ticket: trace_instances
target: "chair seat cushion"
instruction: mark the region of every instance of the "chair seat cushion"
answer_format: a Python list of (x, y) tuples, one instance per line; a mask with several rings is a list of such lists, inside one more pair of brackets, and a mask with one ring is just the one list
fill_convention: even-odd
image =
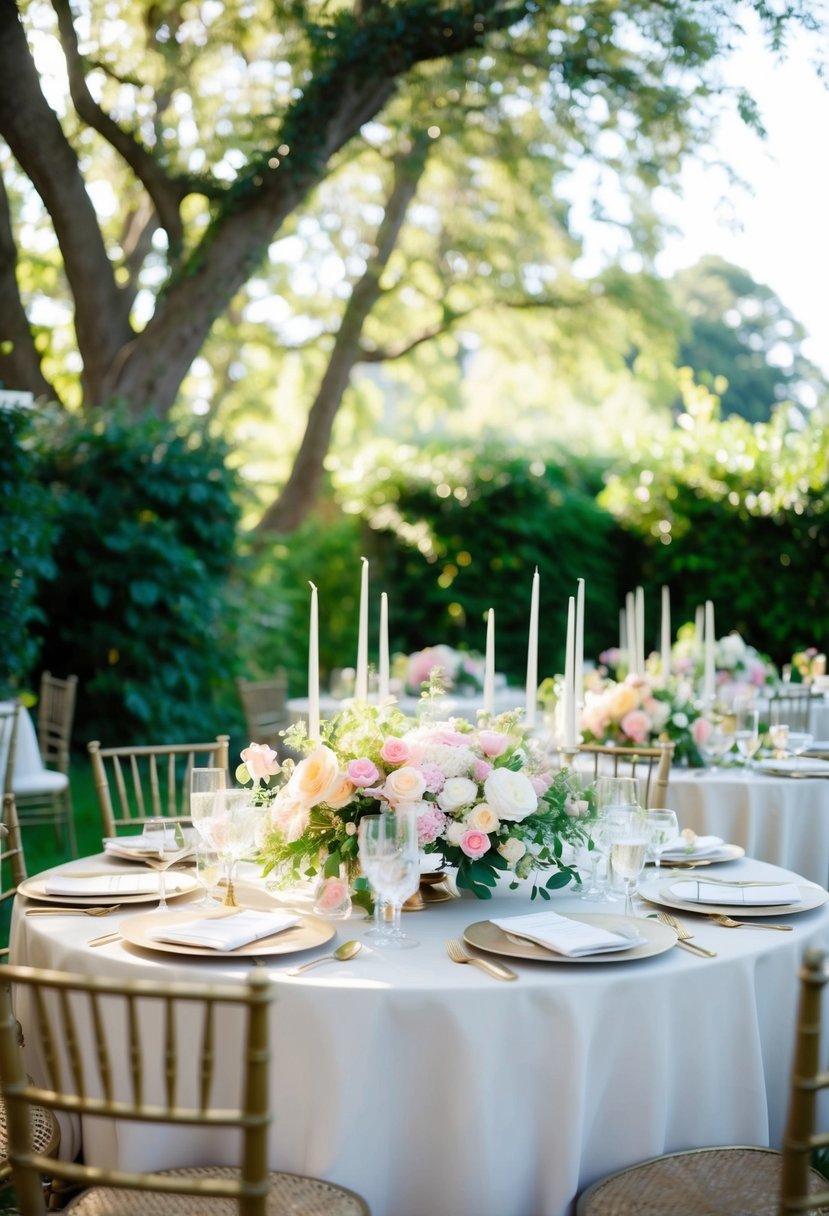
[[(778, 1216), (782, 1156), (775, 1150), (755, 1147), (729, 1146), (671, 1154), (630, 1167), (595, 1183), (584, 1192), (577, 1204), (577, 1216), (736, 1216)], [(829, 1182), (816, 1171), (812, 1171), (812, 1193), (829, 1188)]]
[(13, 791), (16, 797), (23, 797), (27, 795), (58, 793), (65, 791), (68, 785), (68, 778), (65, 774), (44, 768), (42, 771), (13, 777)]
[[(148, 1191), (129, 1191), (104, 1186), (87, 1189), (70, 1202), (64, 1210), (75, 1216), (238, 1216), (238, 1206), (235, 1199), (207, 1199), (202, 1196), (190, 1196)], [(368, 1216), (368, 1209), (363, 1200), (353, 1192), (322, 1180), (283, 1172), (270, 1172), (267, 1216), (284, 1216), (289, 1212), (294, 1216)], [(163, 1176), (201, 1178), (234, 1177), (237, 1171), (223, 1167), (195, 1167), (160, 1172)]]

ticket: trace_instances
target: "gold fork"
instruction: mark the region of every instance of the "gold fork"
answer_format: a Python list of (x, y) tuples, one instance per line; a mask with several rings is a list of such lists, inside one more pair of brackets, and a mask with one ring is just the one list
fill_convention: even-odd
[(71, 906), (43, 908), (37, 907), (26, 909), (25, 916), (40, 915), (84, 915), (96, 917), (105, 916), (120, 909), (121, 904), (106, 906), (75, 907)]
[(749, 927), (754, 927), (762, 929), (769, 929), (783, 931), (792, 931), (793, 925), (772, 924), (767, 922), (759, 922), (736, 920), (731, 917), (724, 914), (710, 914), (709, 919), (722, 926), (730, 928)]
[(447, 952), (451, 960), (456, 963), (475, 965), (494, 977), (503, 980), (514, 980), (518, 978), (515, 972), (504, 965), (475, 957), (468, 954), (459, 940), (450, 938), (446, 943)]
[(674, 929), (678, 936), (677, 944), (685, 949), (710, 957), (716, 957), (717, 953), (692, 941), (693, 934), (681, 924), (668, 912), (658, 911), (657, 918), (663, 923)]

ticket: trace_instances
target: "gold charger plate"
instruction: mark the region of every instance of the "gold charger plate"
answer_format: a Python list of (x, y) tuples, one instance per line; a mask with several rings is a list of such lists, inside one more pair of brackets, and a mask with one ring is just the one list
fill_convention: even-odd
[[(107, 905), (117, 902), (121, 904), (130, 903), (145, 903), (158, 901), (160, 894), (158, 887), (154, 891), (126, 894), (115, 891), (99, 894), (53, 894), (46, 892), (45, 888), (49, 875), (43, 874), (24, 879), (18, 886), (18, 894), (43, 902), (62, 905), (87, 906)], [(167, 900), (190, 894), (201, 887), (195, 874), (178, 871), (165, 871)], [(71, 876), (91, 878), (98, 876), (110, 878), (124, 871), (84, 873), (79, 872)]]
[[(695, 857), (693, 852), (684, 855), (662, 856), (662, 868), (668, 869), (679, 865), (696, 866), (737, 860), (745, 855), (745, 848), (734, 844), (724, 844), (712, 852)], [(648, 866), (653, 866), (653, 862), (648, 862)]]
[[(823, 905), (829, 898), (829, 892), (813, 886), (797, 885), (801, 895), (801, 902), (794, 904), (783, 904), (765, 905), (738, 903), (715, 904), (684, 900), (673, 895), (669, 888), (663, 888), (653, 894), (640, 888), (639, 895), (650, 903), (684, 911), (700, 913), (704, 915), (713, 914), (733, 915), (737, 913), (744, 918), (789, 915), (812, 910)], [(677, 878), (677, 883), (683, 879)]]
[(313, 916), (302, 914), (300, 924), (282, 930), (269, 937), (260, 938), (230, 951), (225, 951), (185, 944), (157, 940), (154, 935), (158, 929), (208, 918), (218, 918), (229, 914), (226, 909), (206, 909), (197, 907), (161, 913), (148, 913), (127, 918), (119, 928), (122, 938), (134, 945), (158, 952), (217, 958), (228, 958), (290, 954), (310, 949), (323, 944), (331, 939), (336, 931), (333, 923)]
[(677, 940), (676, 931), (660, 922), (607, 914), (566, 912), (569, 919), (613, 931), (630, 926), (631, 920), (635, 920), (635, 927), (646, 940), (643, 944), (628, 949), (573, 957), (557, 954), (534, 943), (510, 938), (506, 932), (490, 921), (475, 922), (464, 930), (464, 940), (470, 945), (482, 950), (512, 958), (566, 964), (601, 964), (634, 961), (662, 953), (674, 946)]

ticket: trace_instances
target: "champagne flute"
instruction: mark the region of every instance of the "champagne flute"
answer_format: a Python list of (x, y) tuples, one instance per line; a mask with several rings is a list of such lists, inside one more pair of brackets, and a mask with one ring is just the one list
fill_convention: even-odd
[(391, 909), (391, 922), (387, 932), (376, 937), (374, 942), (378, 947), (398, 949), (414, 947), (420, 944), (400, 929), (401, 906), (418, 888), (420, 877), (417, 813), (414, 809), (401, 806), (397, 810), (365, 815), (360, 820), (358, 841), (361, 867), (377, 896), (387, 902)]
[(658, 873), (661, 867), (661, 856), (666, 846), (679, 835), (677, 814), (672, 810), (664, 808), (656, 808), (647, 811), (646, 818), (649, 841), (648, 851), (654, 860), (655, 867)]
[(209, 767), (193, 767), (190, 773), (190, 819), (201, 840), (212, 847), (211, 834), (211, 823), (215, 794), (227, 787), (226, 769)]
[(213, 846), (221, 859), (226, 873), (226, 894), (223, 902), (225, 906), (238, 907), (234, 890), (234, 876), (237, 863), (254, 849), (261, 810), (255, 803), (255, 791), (250, 789), (226, 788), (214, 792), (210, 823), (210, 834)]
[(624, 883), (625, 903), (625, 915), (634, 916), (633, 896), (636, 891), (639, 877), (644, 867), (649, 841), (646, 816), (640, 812), (623, 815), (614, 815), (610, 821), (612, 826), (611, 861), (613, 872), (621, 877)]

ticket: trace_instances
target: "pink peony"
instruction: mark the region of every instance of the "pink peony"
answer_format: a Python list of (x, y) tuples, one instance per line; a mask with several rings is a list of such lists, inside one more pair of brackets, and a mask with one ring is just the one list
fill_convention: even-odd
[(647, 714), (641, 710), (632, 710), (623, 717), (620, 724), (624, 734), (637, 743), (643, 744), (647, 741), (652, 725), (651, 720)]
[(711, 723), (707, 718), (699, 717), (691, 724), (692, 736), (697, 746), (704, 746), (708, 740), (712, 732), (713, 728)]
[(489, 851), (491, 844), (489, 837), (485, 832), (475, 829), (470, 829), (465, 832), (460, 841), (460, 848), (467, 856), (473, 859), (479, 858)]
[(410, 750), (408, 744), (402, 739), (393, 736), (386, 739), (382, 746), (380, 754), (382, 759), (387, 763), (396, 765), (401, 764), (405, 764), (410, 758)]
[(437, 840), (443, 831), (446, 824), (446, 816), (438, 808), (427, 803), (423, 803), (424, 810), (417, 817), (418, 844), (421, 848)]
[(494, 767), (488, 761), (481, 759), (476, 759), (473, 766), (473, 775), (476, 781), (480, 782), (484, 782), (491, 772)]
[(494, 758), (502, 755), (505, 751), (510, 741), (509, 736), (502, 733), (490, 730), (480, 730), (478, 733), (478, 741), (481, 748), (485, 755)]
[(355, 786), (362, 787), (370, 786), (380, 778), (380, 773), (376, 765), (366, 757), (349, 761), (347, 768), (347, 774), (349, 779)]
[(445, 782), (445, 776), (439, 765), (426, 762), (419, 767), (425, 783), (425, 788), (426, 792), (436, 794), (440, 792)]

